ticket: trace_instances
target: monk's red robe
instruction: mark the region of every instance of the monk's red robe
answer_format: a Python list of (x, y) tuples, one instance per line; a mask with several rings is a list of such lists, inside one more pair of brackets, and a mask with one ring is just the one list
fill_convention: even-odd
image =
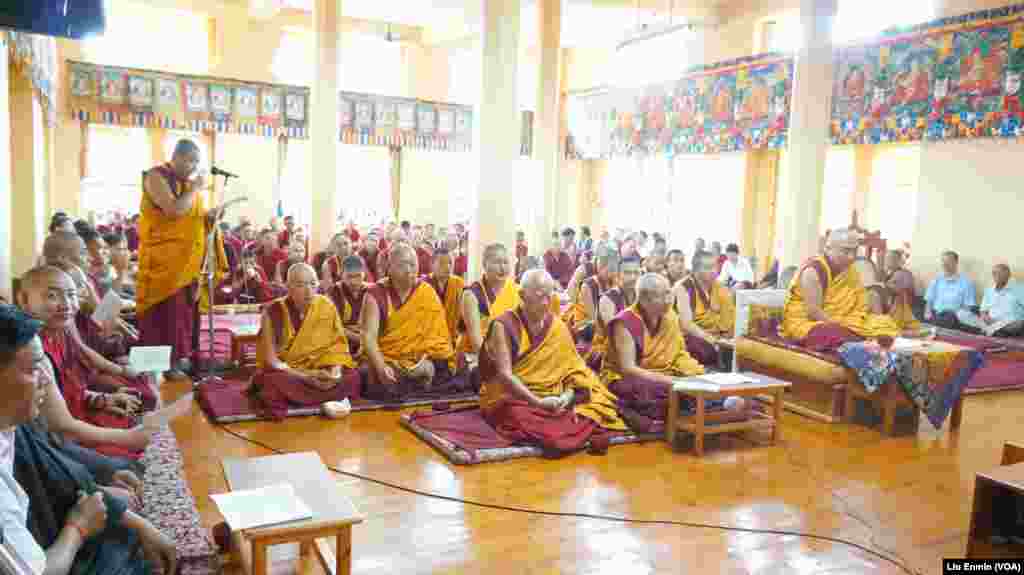
[[(70, 413), (75, 418), (101, 427), (121, 429), (128, 429), (136, 425), (135, 419), (96, 409), (90, 405), (96, 403), (92, 399), (96, 392), (111, 393), (127, 387), (141, 399), (144, 411), (153, 410), (156, 405), (155, 393), (142, 377), (128, 378), (99, 373), (90, 366), (81, 346), (69, 327), (63, 332), (55, 334), (44, 332), (40, 334), (44, 349), (51, 359), (55, 370), (61, 374), (61, 391)], [(103, 454), (116, 457), (139, 458), (142, 452), (111, 444), (83, 444)]]

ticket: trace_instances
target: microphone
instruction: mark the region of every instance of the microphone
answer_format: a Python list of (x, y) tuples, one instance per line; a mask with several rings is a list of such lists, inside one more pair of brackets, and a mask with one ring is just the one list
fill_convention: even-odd
[(235, 174), (219, 168), (213, 165), (210, 172), (212, 176), (223, 176), (226, 178), (239, 178), (239, 176)]

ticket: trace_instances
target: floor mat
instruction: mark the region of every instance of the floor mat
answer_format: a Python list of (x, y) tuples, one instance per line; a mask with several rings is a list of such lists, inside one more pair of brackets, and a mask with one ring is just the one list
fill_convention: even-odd
[[(516, 445), (501, 437), (482, 417), (479, 408), (468, 407), (450, 411), (422, 410), (400, 416), (401, 424), (422, 440), (436, 449), (452, 463), (460, 465), (468, 465), (530, 457), (543, 457), (543, 449), (534, 446)], [(628, 432), (615, 432), (610, 437), (609, 446), (660, 440), (663, 433), (639, 434)]]
[(1004, 338), (990, 338), (956, 332), (944, 334), (940, 332), (936, 339), (942, 341), (976, 349), (984, 354), (985, 362), (973, 375), (963, 393), (967, 395), (974, 394), (1024, 389), (1024, 350), (1004, 347)]
[[(200, 405), (211, 421), (222, 424), (267, 419), (260, 401), (248, 392), (249, 383), (247, 379), (226, 379), (222, 382), (205, 384), (197, 390), (196, 397)], [(468, 392), (444, 396), (414, 396), (402, 402), (392, 403), (362, 399), (354, 401), (352, 405), (352, 411), (363, 411), (393, 409), (429, 405), (437, 403), (477, 403), (480, 397), (474, 392)], [(320, 410), (319, 406), (290, 409), (286, 417), (296, 417), (318, 415)]]
[(165, 426), (154, 434), (152, 441), (143, 454), (141, 462), (145, 467), (141, 513), (160, 531), (176, 543), (182, 575), (206, 575), (220, 572), (220, 563), (216, 548), (207, 530), (203, 526), (191, 491), (186, 480), (181, 456), (177, 441), (170, 429)]

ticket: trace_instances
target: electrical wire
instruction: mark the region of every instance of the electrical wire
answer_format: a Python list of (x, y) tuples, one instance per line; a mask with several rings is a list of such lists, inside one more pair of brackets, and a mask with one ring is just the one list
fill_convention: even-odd
[[(489, 503), (449, 496), (404, 486), (384, 480), (327, 466), (334, 473), (414, 495), (480, 508), (549, 517), (588, 519), (629, 524), (675, 526), (769, 535), (790, 536), (836, 543), (852, 547), (883, 560), (894, 565), (909, 575), (922, 575), (920, 571), (915, 571), (902, 562), (859, 543), (845, 539), (791, 530), (742, 527), (710, 523), (693, 522), (676, 520), (663, 520), (641, 519), (589, 513), (552, 511)], [(241, 434), (225, 425), (216, 425), (229, 435), (262, 448), (275, 454), (282, 455), (287, 452)]]

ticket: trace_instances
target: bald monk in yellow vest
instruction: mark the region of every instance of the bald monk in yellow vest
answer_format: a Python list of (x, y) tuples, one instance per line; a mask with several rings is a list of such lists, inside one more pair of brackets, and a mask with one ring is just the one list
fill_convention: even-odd
[(401, 401), (413, 394), (441, 395), (468, 390), (471, 385), (466, 378), (456, 373), (456, 360), (443, 305), (432, 287), (418, 278), (417, 254), (411, 246), (404, 242), (393, 246), (388, 256), (388, 276), (369, 288), (364, 298), (361, 320), (362, 345), (368, 365), (368, 371), (364, 397), (384, 401)]
[(260, 369), (253, 377), (253, 384), (269, 415), (275, 418), (285, 417), (289, 408), (317, 406), (327, 402), (358, 398), (360, 390), (360, 375), (350, 354), (343, 323), (334, 304), (328, 297), (316, 294), (318, 284), (317, 275), (313, 267), (303, 262), (289, 268), (286, 281), (288, 295), (267, 304), (262, 317), (259, 343), (257, 347), (257, 363)]
[(190, 140), (182, 139), (175, 147), (171, 160), (144, 173), (139, 225), (139, 262), (137, 278), (137, 314), (141, 346), (169, 345), (172, 349), (172, 361), (177, 372), (188, 371), (190, 364), (188, 360), (192, 352), (194, 322), (196, 316), (195, 305), (198, 296), (197, 285), (205, 255), (205, 237), (210, 223), (219, 215), (221, 208), (207, 210), (201, 193), (206, 187), (206, 181), (202, 173), (192, 179), (200, 160), (198, 147)]
[(855, 232), (848, 230), (837, 230), (832, 232), (826, 242), (824, 255), (806, 261), (794, 282), (790, 286), (783, 312), (783, 319), (780, 329), (782, 336), (797, 342), (814, 351), (834, 351), (844, 343), (882, 337), (898, 337), (900, 329), (894, 320), (886, 315), (869, 313), (867, 293), (856, 269), (851, 265), (856, 257), (858, 242)]
[[(520, 302), (520, 287), (510, 275), (512, 269), (507, 250), (503, 244), (492, 244), (485, 247), (483, 254), (483, 277), (464, 289), (462, 299), (462, 320), (465, 328), (459, 348), (463, 353), (478, 354), (493, 319), (517, 307)], [(549, 301), (549, 309), (559, 316), (559, 300), (553, 296)]]
[(545, 270), (534, 269), (525, 272), (520, 295), (522, 302), (516, 309), (505, 312), (491, 323), (480, 357), (481, 391), (481, 410), (485, 419), (504, 437), (512, 441), (537, 444), (550, 454), (559, 454), (581, 449), (597, 433), (607, 430), (625, 430), (626, 426), (616, 411), (615, 398), (586, 366), (578, 354), (567, 326), (549, 309), (555, 282)]
[(705, 366), (718, 366), (720, 340), (733, 338), (735, 319), (735, 306), (732, 292), (716, 280), (717, 258), (709, 252), (700, 252), (695, 256), (693, 273), (682, 280), (673, 288), (675, 308), (681, 320), (689, 353)]
[[(658, 421), (665, 421), (673, 379), (703, 374), (705, 368), (687, 352), (678, 317), (671, 308), (672, 297), (668, 282), (663, 276), (647, 273), (637, 281), (637, 303), (617, 315), (609, 325), (611, 337), (609, 350), (604, 360), (600, 378), (619, 399), (619, 411), (630, 427), (639, 432), (650, 432), (656, 430)], [(730, 397), (724, 401), (725, 407), (738, 411), (744, 409), (743, 399)], [(713, 409), (723, 403), (719, 400), (708, 400)], [(691, 410), (695, 407), (691, 402), (686, 408)]]

